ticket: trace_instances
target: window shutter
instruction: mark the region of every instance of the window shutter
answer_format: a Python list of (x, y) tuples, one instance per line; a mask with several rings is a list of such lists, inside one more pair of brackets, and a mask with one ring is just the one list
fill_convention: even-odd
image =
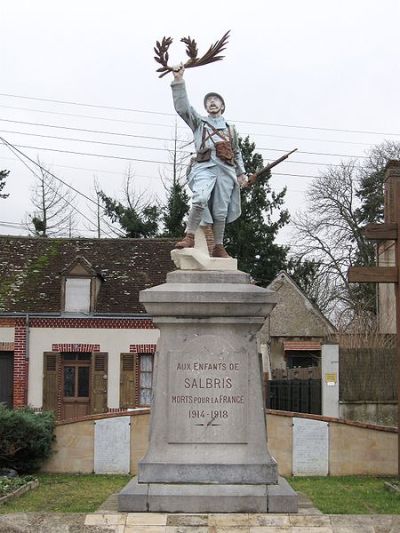
[(134, 353), (121, 353), (120, 360), (120, 408), (134, 408), (136, 405), (136, 389), (137, 359), (137, 355)]
[(92, 354), (91, 369), (91, 391), (90, 398), (91, 414), (103, 413), (107, 411), (107, 372), (108, 354), (101, 352), (95, 352)]
[(60, 386), (60, 366), (61, 354), (57, 352), (45, 352), (44, 355), (43, 382), (43, 410), (52, 410), (57, 412), (58, 402), (58, 394)]

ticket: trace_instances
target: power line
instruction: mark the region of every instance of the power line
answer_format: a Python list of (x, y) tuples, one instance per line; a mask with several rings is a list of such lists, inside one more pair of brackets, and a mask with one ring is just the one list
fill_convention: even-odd
[(140, 162), (161, 164), (166, 165), (172, 165), (173, 163), (166, 161), (150, 160), (144, 159), (132, 158), (120, 156), (115, 156), (103, 154), (90, 153), (84, 152), (79, 152), (67, 150), (58, 149), (41, 147), (24, 145), (14, 145), (15, 147), (20, 148), (29, 149), (40, 150), (77, 155), (98, 157), (119, 160)]
[(56, 103), (64, 104), (83, 107), (104, 109), (113, 110), (133, 112), (148, 114), (151, 114), (167, 116), (175, 116), (171, 113), (159, 112), (137, 109), (104, 105), (92, 104), (61, 100), (45, 98), (35, 97), (30, 97), (26, 96), (9, 94), (5, 93), (0, 93), (0, 96), (4, 96), (14, 98), (23, 99)]
[[(93, 203), (98, 207), (103, 207), (97, 202), (96, 202), (77, 189), (72, 186), (61, 179), (47, 169), (44, 168), (40, 163), (36, 162), (23, 153), (4, 139), (0, 137), (0, 141), (1, 139), (11, 151), (20, 161), (27, 168), (32, 172), (32, 174), (40, 180), (41, 179), (29, 166), (16, 152), (20, 153), (24, 157), (34, 164), (39, 167), (41, 171), (50, 175), (57, 180), (67, 187), (83, 197)], [(57, 190), (56, 190), (47, 183), (47, 186), (61, 198), (73, 209), (91, 224), (94, 223), (84, 214), (70, 201), (64, 197), (59, 194)], [(115, 232), (116, 230), (108, 222), (104, 220), (105, 224), (111, 229)], [(103, 228), (103, 232), (110, 237), (110, 233), (105, 232)], [(92, 230), (88, 227), (88, 231), (98, 231), (96, 230)]]
[[(111, 118), (107, 117), (102, 117), (94, 115), (88, 115), (75, 113), (59, 112), (43, 110), (32, 109), (28, 108), (16, 107), (0, 105), (1, 108), (13, 109), (27, 111), (33, 111), (37, 113), (52, 114), (52, 115), (65, 116), (77, 118), (82, 118), (98, 120), (128, 124), (162, 127), (166, 127), (170, 128), (173, 127), (172, 124), (159, 123), (149, 122), (144, 122), (132, 120)], [(185, 126), (177, 126), (180, 128), (188, 128)]]
[[(130, 136), (155, 140), (162, 140), (173, 141), (173, 139), (168, 139), (149, 136), (138, 136), (127, 134), (120, 134), (113, 132), (108, 132), (93, 130), (89, 130), (78, 128), (72, 128), (61, 126), (43, 124), (9, 120), (0, 118), (0, 121), (30, 125), (49, 127), (60, 129), (66, 129), (76, 131), (95, 133), (102, 133), (106, 134)], [(308, 155), (318, 155), (335, 157), (364, 158), (368, 159), (369, 156), (352, 154), (331, 153), (321, 152), (313, 152), (300, 150), (296, 153)], [(274, 151), (286, 153), (288, 148), (282, 149), (267, 147), (257, 147), (257, 150)], [(80, 139), (76, 139), (59, 137), (59, 139), (66, 140), (78, 140), (84, 142), (91, 142), (101, 144), (114, 144), (98, 141), (92, 141)], [(49, 138), (57, 138), (56, 135), (55, 137), (25, 132), (9, 132), (11, 133), (15, 133), (40, 137), (41, 136)], [(148, 149), (148, 147), (140, 147), (131, 145), (115, 144), (117, 146), (144, 148)], [(192, 140), (186, 144), (188, 145), (192, 144)], [(159, 150), (161, 148), (153, 148)], [(6, 129), (1, 131), (7, 131)]]
[[(79, 114), (42, 110), (31, 108), (1, 105), (0, 103), (0, 108), (26, 111), (40, 113), (81, 118), (85, 118), (119, 122), (128, 123), (130, 124), (171, 128), (172, 124), (165, 124), (145, 122), (140, 122), (129, 120), (122, 120), (105, 117), (101, 117), (90, 115)], [(306, 141), (341, 144), (345, 144), (367, 146), (374, 146), (370, 143), (342, 140), (307, 138), (295, 136), (288, 136), (272, 134), (268, 134), (257, 132), (245, 132), (242, 136), (257, 136), (284, 139)], [(128, 136), (150, 138), (142, 136), (123, 133), (103, 132), (102, 133), (113, 135), (126, 135)], [(77, 128), (70, 128), (59, 126), (47, 126), (50, 127), (56, 127), (81, 131), (95, 132), (97, 130), (88, 130)], [(188, 130), (187, 126), (178, 126), (178, 128)], [(23, 123), (25, 122), (13, 121), (9, 122)], [(39, 124), (43, 126), (47, 124)], [(160, 139), (161, 140), (169, 140), (167, 139)]]
[[(105, 135), (123, 136), (136, 138), (145, 139), (165, 141), (173, 141), (173, 139), (165, 137), (161, 137), (140, 135), (125, 133), (112, 132), (103, 130), (96, 130), (81, 128), (62, 126), (50, 124), (43, 123), (39, 123), (23, 121), (19, 121), (8, 119), (0, 118), (0, 121), (5, 122), (24, 125), (45, 127), (65, 130), (82, 132), (86, 133), (107, 134)], [(178, 142), (186, 142), (186, 140), (178, 140)]]
[[(92, 225), (94, 223), (84, 214), (70, 201), (57, 192), (57, 190), (47, 183), (47, 187), (51, 190), (58, 196), (68, 205), (77, 212)], [(14, 147), (8, 143), (6, 144), (9, 148), (20, 161), (34, 176), (40, 180), (42, 179), (36, 172), (31, 169), (27, 163), (23, 160), (21, 156), (18, 155), (18, 150), (14, 149)], [(74, 188), (62, 180), (58, 178), (57, 179), (65, 185), (74, 190)], [(36, 163), (43, 172), (49, 172), (42, 167), (39, 163)], [(21, 153), (25, 158), (25, 155)], [(3, 140), (4, 143), (4, 139)]]
[(18, 152), (21, 156), (26, 158), (33, 164), (40, 168), (43, 171), (47, 173), (62, 183), (67, 187), (73, 190), (84, 198), (98, 207), (100, 205), (95, 201), (71, 185), (67, 183), (63, 180), (47, 169), (46, 169), (41, 165), (22, 152), (17, 145), (13, 145), (1, 136), (0, 139), (11, 151), (16, 150), (12, 153)]
[[(59, 140), (64, 140), (76, 142), (81, 142), (111, 146), (121, 147), (128, 148), (141, 149), (163, 151), (170, 151), (166, 148), (152, 147), (146, 146), (130, 145), (119, 143), (113, 143), (104, 141), (88, 140), (90, 139), (72, 138), (64, 137), (48, 135), (25, 132), (5, 130), (0, 130), (1, 132), (22, 135)], [(190, 152), (182, 150), (177, 149), (176, 152), (185, 154), (190, 155)]]
[[(89, 168), (72, 166), (66, 165), (54, 164), (55, 167), (92, 172), (104, 173), (109, 174), (117, 175), (121, 175), (121, 172), (115, 171), (111, 171), (99, 169), (93, 169)], [(272, 177), (275, 175), (292, 176), (298, 177), (317, 178), (317, 176), (306, 175), (300, 174), (296, 174), (280, 173), (274, 171)], [(155, 176), (136, 174), (135, 172), (134, 177), (138, 177), (150, 179), (160, 179), (160, 176)], [(302, 193), (305, 191), (290, 189), (290, 192), (298, 192)], [(10, 158), (0, 157), (0, 159), (10, 160), (14, 160), (14, 158)]]
[[(35, 146), (30, 146), (15, 144), (14, 147), (17, 148), (25, 148), (35, 150), (44, 150), (48, 152), (58, 152), (66, 154), (80, 155), (87, 156), (98, 157), (102, 157), (108, 159), (116, 159), (124, 161), (134, 161), (142, 163), (155, 163), (163, 165), (172, 165), (173, 163), (166, 161), (156, 161), (149, 159), (136, 159), (132, 157), (125, 157), (113, 155), (99, 154), (95, 154), (87, 152), (77, 152), (70, 150), (63, 150), (55, 148), (46, 148)], [(306, 174), (290, 174), (287, 172), (275, 172), (273, 173), (279, 176), (295, 176), (305, 178), (318, 178), (318, 176), (313, 176)]]
[[(80, 170), (97, 173), (96, 172), (104, 174), (110, 174), (122, 176), (120, 171), (114, 171), (99, 169), (94, 169), (90, 168), (80, 167), (65, 165), (56, 164), (52, 164), (52, 166), (69, 169), (76, 170)], [(143, 175), (138, 174), (134, 173), (134, 177), (139, 177), (151, 179), (159, 179), (159, 176)], [(6, 157), (0, 157), (0, 160), (6, 160), (15, 161), (15, 158), (11, 157), (10, 158)]]
[[(71, 138), (58, 136), (39, 134), (25, 132), (9, 130), (0, 130), (1, 132), (22, 135), (44, 138), (59, 140), (64, 140), (76, 142), (81, 142), (104, 145), (109, 146), (114, 146), (128, 148), (152, 150), (163, 151), (171, 152), (167, 148), (151, 147), (146, 146), (130, 145), (119, 143), (112, 143), (104, 141), (99, 141), (86, 139), (76, 138)], [(321, 166), (327, 163), (311, 162), (303, 161), (287, 160), (286, 163), (300, 164)], [(192, 153), (187, 151), (178, 149), (177, 152), (184, 154), (189, 155)], [(273, 149), (268, 148), (264, 147), (260, 147), (259, 150), (268, 151)], [(329, 166), (342, 166), (338, 164), (331, 164), (330, 162)], [(266, 157), (266, 161), (274, 161), (271, 159), (267, 159)]]
[[(84, 107), (133, 112), (147, 114), (173, 117), (176, 114), (132, 108), (131, 108), (85, 103), (72, 101), (35, 97), (30, 97), (22, 95), (16, 95), (8, 93), (0, 93), (0, 96), (21, 99), (49, 102)], [(400, 133), (394, 133), (366, 130), (320, 127), (305, 125), (299, 125), (275, 123), (255, 121), (247, 121), (233, 120), (237, 123), (247, 124), (262, 125), (281, 127), (303, 129), (309, 129), (321, 131), (334, 131), (344, 133), (349, 133), (383, 135), (400, 136)]]
[[(71, 154), (76, 155), (89, 156), (114, 159), (128, 161), (151, 163), (161, 164), (168, 165), (173, 165), (173, 163), (165, 161), (160, 161), (143, 159), (131, 158), (119, 156), (115, 156), (103, 154), (99, 154), (83, 152), (79, 152), (59, 149), (48, 148), (31, 146), (23, 145), (14, 145), (15, 147), (29, 149), (41, 150), (55, 152)], [(279, 175), (295, 176), (302, 177), (316, 178), (319, 176), (304, 175), (298, 174), (280, 173), (274, 172), (274, 174)]]

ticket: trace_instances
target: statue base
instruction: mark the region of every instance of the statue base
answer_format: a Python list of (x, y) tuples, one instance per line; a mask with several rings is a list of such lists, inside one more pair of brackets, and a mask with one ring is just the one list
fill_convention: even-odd
[(261, 360), (257, 350), (256, 334), (275, 305), (276, 298), (273, 292), (251, 284), (249, 275), (239, 271), (186, 271), (168, 273), (167, 283), (141, 292), (140, 298), (161, 333), (155, 358), (153, 387), (154, 397), (151, 416), (150, 443), (145, 457), (139, 462), (137, 479), (132, 481), (119, 495), (119, 511), (206, 512), (295, 512), (297, 508), (297, 495), (278, 475), (277, 463), (268, 451)]
[(294, 513), (298, 512), (297, 495), (289, 485), (285, 479), (279, 477), (276, 485), (216, 484), (170, 484), (138, 483), (137, 478), (132, 479), (129, 483), (119, 494), (119, 512), (151, 512), (174, 513), (276, 513)]

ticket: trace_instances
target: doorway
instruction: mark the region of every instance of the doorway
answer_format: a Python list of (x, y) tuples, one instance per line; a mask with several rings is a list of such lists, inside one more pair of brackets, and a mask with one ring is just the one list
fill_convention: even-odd
[(62, 353), (62, 403), (61, 410), (63, 419), (69, 419), (78, 418), (90, 414), (90, 375), (91, 353), (80, 353)]
[(13, 352), (2, 351), (0, 354), (0, 403), (4, 403), (7, 407), (12, 408), (13, 406)]

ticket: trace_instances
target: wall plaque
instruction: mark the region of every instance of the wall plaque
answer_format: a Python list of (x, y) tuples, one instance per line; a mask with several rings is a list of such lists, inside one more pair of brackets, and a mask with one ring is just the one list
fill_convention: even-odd
[(323, 476), (328, 475), (329, 447), (329, 428), (328, 423), (321, 421), (302, 418), (293, 418), (293, 475), (319, 475)]
[(97, 474), (128, 474), (130, 471), (130, 417), (126, 416), (100, 420), (96, 421), (95, 426), (94, 455), (94, 472)]

